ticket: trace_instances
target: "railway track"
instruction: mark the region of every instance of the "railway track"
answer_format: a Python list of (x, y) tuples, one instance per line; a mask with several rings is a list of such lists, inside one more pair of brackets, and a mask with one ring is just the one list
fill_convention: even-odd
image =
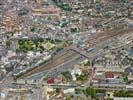
[(124, 34), (128, 34), (129, 32), (133, 32), (133, 28), (129, 29), (126, 29), (115, 31), (106, 32), (102, 33), (96, 33), (96, 35), (91, 38), (93, 39), (86, 41), (92, 45), (89, 46), (92, 46), (97, 45), (95, 44), (102, 42), (100, 41), (105, 41), (112, 38), (123, 35)]
[(30, 70), (28, 70), (25, 72), (17, 76), (15, 79), (18, 79), (26, 77), (36, 73), (38, 73), (45, 70), (49, 70), (57, 66), (62, 63), (66, 62), (70, 60), (74, 57), (80, 55), (76, 53), (77, 52), (71, 51), (69, 50), (68, 52), (64, 52), (62, 55), (61, 53), (59, 57), (59, 54), (57, 58), (56, 56), (52, 58), (50, 58), (52, 59), (44, 64), (44, 65), (36, 67)]
[[(89, 55), (88, 56), (86, 52), (82, 52), (81, 50), (74, 48), (71, 46), (67, 48), (63, 51), (60, 52), (62, 53), (57, 53), (59, 54), (53, 56), (51, 60), (44, 64), (44, 65), (36, 67), (25, 72), (25, 73), (19, 75), (14, 79), (19, 79), (24, 78), (26, 77), (34, 74), (37, 73), (47, 70), (50, 70), (55, 67), (65, 62), (66, 62), (79, 55), (83, 56), (87, 58), (91, 58), (92, 56), (93, 55), (93, 56), (97, 54), (92, 55), (94, 54), (89, 53), (91, 54)], [(109, 32), (108, 34), (106, 33), (101, 34), (101, 37), (99, 33), (94, 37), (92, 41), (93, 43), (92, 47), (98, 43), (100, 43), (100, 41), (105, 41), (111, 38), (113, 38), (120, 35), (126, 34), (130, 32), (133, 32), (133, 29), (130, 29), (126, 30), (121, 30), (114, 32)]]

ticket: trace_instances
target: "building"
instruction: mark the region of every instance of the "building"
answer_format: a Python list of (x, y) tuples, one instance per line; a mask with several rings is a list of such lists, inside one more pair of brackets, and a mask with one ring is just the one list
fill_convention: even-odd
[(61, 81), (61, 78), (57, 77), (49, 79), (47, 81), (48, 84), (52, 84), (57, 83)]
[(58, 8), (52, 7), (54, 6), (50, 6), (48, 7), (36, 9), (32, 9), (32, 14), (35, 16), (50, 17), (53, 19), (58, 19), (56, 20), (60, 19), (60, 11), (62, 11)]
[(113, 79), (114, 78), (114, 74), (111, 72), (105, 72), (105, 78), (109, 79)]
[(133, 100), (133, 97), (114, 97), (113, 100)]

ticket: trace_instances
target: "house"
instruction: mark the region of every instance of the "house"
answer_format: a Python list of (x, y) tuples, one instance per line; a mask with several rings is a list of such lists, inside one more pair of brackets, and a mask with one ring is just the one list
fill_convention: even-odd
[(129, 67), (125, 69), (125, 73), (127, 73), (131, 75), (133, 74), (133, 67)]
[(105, 72), (105, 78), (109, 79), (113, 79), (114, 78), (114, 74), (111, 72)]
[(133, 84), (128, 84), (130, 85), (126, 85), (126, 89), (133, 89)]
[(46, 82), (49, 84), (53, 84), (54, 82), (54, 78), (50, 79)]
[(104, 100), (104, 98), (106, 94), (104, 93), (96, 93), (96, 98), (99, 100)]
[(0, 80), (2, 80), (6, 74), (6, 70), (4, 68), (0, 68)]
[(57, 83), (61, 81), (61, 78), (57, 77), (49, 79), (47, 81), (48, 84), (52, 84)]
[(133, 97), (114, 97), (113, 100), (133, 100)]
[(94, 83), (98, 84), (100, 81), (100, 79), (98, 78), (93, 78), (91, 82)]
[(5, 100), (6, 96), (6, 94), (4, 93), (0, 93), (0, 96), (1, 100)]
[(76, 76), (74, 75), (78, 74), (76, 75), (81, 75), (82, 71), (81, 73), (81, 70), (76, 68), (76, 69), (71, 70), (71, 74), (74, 81), (76, 80)]
[(105, 79), (105, 77), (104, 72), (95, 72), (94, 77), (94, 78), (101, 79)]
[(75, 93), (75, 88), (68, 88), (70, 89), (66, 89), (62, 92), (64, 92), (64, 94), (71, 93)]
[(133, 80), (133, 75), (128, 75), (128, 80), (131, 81)]

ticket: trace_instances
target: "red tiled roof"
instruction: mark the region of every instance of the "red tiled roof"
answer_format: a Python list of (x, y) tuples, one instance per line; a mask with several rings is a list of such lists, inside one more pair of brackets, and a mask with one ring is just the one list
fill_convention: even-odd
[(92, 72), (92, 69), (88, 69), (88, 71), (91, 75)]
[(57, 77), (56, 78), (52, 78), (47, 80), (48, 85), (49, 84), (53, 84), (59, 82), (61, 79)]
[(105, 75), (106, 78), (114, 78), (114, 74), (111, 72), (106, 72)]
[(49, 84), (53, 84), (54, 82), (54, 78), (50, 79), (46, 82)]
[(94, 78), (91, 80), (102, 80), (99, 78)]

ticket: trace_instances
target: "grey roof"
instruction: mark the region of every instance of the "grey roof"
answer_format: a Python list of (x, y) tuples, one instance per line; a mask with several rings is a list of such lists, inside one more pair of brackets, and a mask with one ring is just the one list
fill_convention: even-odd
[(129, 67), (125, 69), (126, 74), (127, 73), (129, 73), (133, 74), (133, 67)]
[(129, 51), (128, 49), (128, 54), (133, 57), (133, 49), (132, 47)]

